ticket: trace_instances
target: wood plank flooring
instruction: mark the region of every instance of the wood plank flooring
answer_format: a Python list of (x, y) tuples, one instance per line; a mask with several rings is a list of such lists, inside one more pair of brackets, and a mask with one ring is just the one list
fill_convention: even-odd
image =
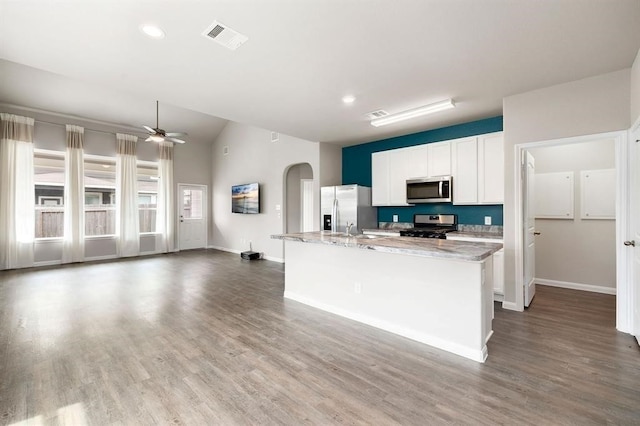
[(242, 261), (239, 256), (210, 249), (150, 257), (26, 270), (0, 272), (0, 423), (127, 425), (168, 424), (201, 425), (290, 425), (365, 424), (369, 425), (494, 424), (640, 424), (640, 351), (633, 337), (615, 331), (615, 297), (540, 286), (532, 306), (526, 313), (507, 312), (497, 307), (487, 363), (480, 364), (386, 332), (283, 299), (284, 265), (266, 261)]

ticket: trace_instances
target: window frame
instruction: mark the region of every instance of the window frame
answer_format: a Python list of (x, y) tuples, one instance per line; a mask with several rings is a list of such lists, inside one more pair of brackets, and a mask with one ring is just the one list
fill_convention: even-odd
[[(36, 212), (36, 221), (38, 208), (48, 207), (40, 202), (42, 198), (57, 199), (61, 201), (58, 205), (63, 214), (63, 224), (64, 222), (64, 193), (66, 189), (64, 181), (66, 171), (65, 166), (66, 152), (54, 150), (38, 148), (33, 148), (34, 172), (33, 180), (34, 186), (34, 212)], [(37, 157), (48, 157), (62, 160), (63, 164), (62, 168), (63, 176), (63, 180), (62, 184), (54, 182), (39, 182), (36, 178), (35, 168), (37, 167), (35, 164)], [(38, 185), (57, 187), (62, 187), (62, 197), (56, 196), (38, 196), (38, 202), (36, 202), (36, 196), (35, 192)], [(37, 233), (36, 222), (34, 222), (34, 242), (51, 241), (62, 241), (64, 238), (64, 227), (61, 236), (53, 237), (36, 237)], [(48, 206), (52, 208), (56, 206)]]

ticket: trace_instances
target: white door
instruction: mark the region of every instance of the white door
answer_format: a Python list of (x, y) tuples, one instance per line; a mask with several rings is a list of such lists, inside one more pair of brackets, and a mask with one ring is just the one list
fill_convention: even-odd
[(633, 251), (632, 283), (633, 287), (632, 293), (635, 300), (632, 302), (633, 310), (632, 331), (640, 345), (640, 141), (640, 130), (637, 130), (632, 136), (630, 143), (630, 152), (632, 160), (630, 169), (631, 177), (630, 194), (631, 192), (631, 213), (630, 217), (631, 239), (624, 242), (627, 247)]
[(535, 294), (535, 234), (535, 188), (534, 184), (535, 180), (535, 161), (533, 156), (527, 151), (525, 151), (525, 162), (524, 185), (525, 190), (523, 212), (524, 210), (524, 222), (523, 236), (525, 249), (524, 258), (524, 307), (529, 306)]
[(202, 248), (206, 247), (207, 235), (207, 226), (206, 222), (207, 214), (207, 186), (203, 185), (196, 185), (178, 184), (178, 191), (179, 213), (179, 249), (184, 250)]

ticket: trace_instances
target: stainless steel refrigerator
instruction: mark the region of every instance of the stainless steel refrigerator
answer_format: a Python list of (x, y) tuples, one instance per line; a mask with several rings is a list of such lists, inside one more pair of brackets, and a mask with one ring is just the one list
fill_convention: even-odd
[(352, 224), (351, 231), (352, 234), (361, 233), (363, 229), (369, 229), (378, 228), (377, 217), (377, 207), (372, 207), (371, 202), (371, 188), (358, 185), (344, 185), (340, 186), (321, 187), (321, 209), (322, 229), (334, 232), (346, 232), (347, 224)]

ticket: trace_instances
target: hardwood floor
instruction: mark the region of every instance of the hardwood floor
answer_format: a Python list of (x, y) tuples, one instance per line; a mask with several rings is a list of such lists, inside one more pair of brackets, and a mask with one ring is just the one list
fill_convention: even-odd
[(532, 307), (524, 313), (504, 311), (496, 305), (495, 332), (489, 344), (489, 359), (483, 365), (283, 298), (284, 265), (266, 261), (243, 261), (236, 255), (209, 249), (153, 257), (0, 273), (0, 424), (16, 424), (29, 420), (35, 424), (184, 424), (188, 425), (283, 424), (377, 424), (640, 424), (640, 351), (633, 337), (615, 331), (615, 297), (540, 286)]

